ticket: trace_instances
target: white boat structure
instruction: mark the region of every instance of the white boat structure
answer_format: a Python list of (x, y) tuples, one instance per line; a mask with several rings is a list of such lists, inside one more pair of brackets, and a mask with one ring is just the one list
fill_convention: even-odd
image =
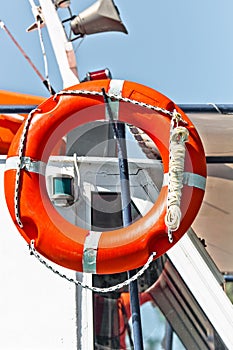
[[(232, 230), (233, 224), (233, 182), (232, 155), (233, 105), (211, 104), (207, 105), (175, 104), (167, 98), (151, 89), (138, 84), (112, 78), (108, 68), (88, 73), (83, 82), (79, 80), (73, 41), (82, 36), (107, 31), (127, 32), (113, 0), (99, 0), (77, 16), (72, 15), (68, 0), (39, 0), (39, 6), (29, 0), (36, 21), (28, 30), (37, 30), (41, 34), (41, 27), (46, 26), (57, 61), (64, 89), (55, 93), (48, 78), (37, 73), (52, 95), (49, 99), (0, 90), (1, 113), (0, 118), (0, 197), (1, 237), (0, 241), (1, 275), (1, 326), (0, 349), (92, 350), (96, 349), (175, 350), (233, 350), (233, 294), (232, 290), (233, 276), (232, 258), (233, 244)], [(175, 192), (182, 217), (174, 230), (160, 220), (165, 210), (163, 205), (156, 204), (172, 182), (171, 155), (173, 148), (169, 133), (166, 141), (163, 135), (171, 123), (171, 132), (178, 126), (189, 131), (190, 142), (186, 147), (180, 131), (176, 144), (181, 147), (174, 172), (182, 175)], [(36, 71), (36, 68), (11, 34), (6, 25), (1, 21), (1, 27), (11, 38)], [(66, 20), (59, 17), (63, 6), (70, 15)], [(71, 25), (72, 35), (67, 35), (66, 24)], [(108, 233), (112, 238), (113, 246), (108, 245)], [(147, 260), (141, 251), (148, 249)], [(205, 176), (204, 159), (207, 164), (207, 176)], [(152, 246), (158, 255), (152, 257)], [(123, 242), (118, 250), (117, 239)], [(184, 186), (192, 188), (191, 194), (186, 190)], [(153, 117), (159, 120), (155, 125)], [(79, 243), (83, 251), (77, 249)]]

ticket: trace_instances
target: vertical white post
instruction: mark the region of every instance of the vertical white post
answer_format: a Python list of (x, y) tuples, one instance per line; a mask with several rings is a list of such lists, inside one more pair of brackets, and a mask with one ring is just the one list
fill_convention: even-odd
[(66, 34), (63, 27), (56, 10), (54, 5), (51, 0), (40, 0), (40, 4), (48, 32), (55, 55), (63, 82), (63, 88), (79, 83), (75, 56), (72, 43), (67, 39)]

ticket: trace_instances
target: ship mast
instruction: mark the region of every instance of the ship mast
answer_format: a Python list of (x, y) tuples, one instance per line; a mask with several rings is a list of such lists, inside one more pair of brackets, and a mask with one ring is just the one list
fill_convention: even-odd
[[(53, 3), (52, 0), (39, 0), (40, 2), (41, 9), (51, 43), (56, 58), (63, 84), (63, 88), (65, 88), (79, 83), (76, 59), (72, 43), (67, 37), (60, 19)], [(90, 290), (79, 288), (77, 291), (77, 296), (79, 300), (79, 305), (76, 306), (84, 312), (81, 312), (78, 320), (77, 335), (78, 346), (81, 349), (94, 349), (93, 338), (93, 294)], [(82, 282), (91, 286), (92, 284), (92, 274), (77, 273), (77, 278), (82, 280)], [(31, 4), (33, 13), (36, 21), (38, 20), (37, 15), (37, 9), (34, 4), (33, 0), (29, 0)], [(74, 289), (74, 298), (76, 293)], [(77, 313), (80, 310), (76, 310)]]
[[(65, 32), (57, 12), (54, 5), (51, 0), (39, 0), (40, 2), (41, 9), (51, 42), (55, 55), (58, 65), (60, 74), (62, 78), (63, 84), (63, 88), (79, 83), (75, 53), (74, 52), (72, 43), (68, 40)], [(33, 0), (28, 0), (30, 1), (35, 18), (36, 22), (38, 20), (35, 6)]]
[[(50, 0), (39, 0), (40, 7), (35, 6), (34, 1), (29, 0), (38, 27), (40, 22), (46, 24), (47, 29), (58, 65), (64, 88), (74, 85), (79, 83), (79, 79), (75, 54), (73, 48), (72, 41), (68, 39), (65, 30), (56, 10), (55, 4), (61, 3)], [(74, 33), (83, 36), (87, 34), (104, 31), (120, 31), (126, 33), (128, 32), (121, 21), (114, 4), (109, 0), (107, 5), (100, 0), (97, 6), (107, 6), (111, 5), (113, 8), (113, 12), (109, 14), (108, 22), (98, 11), (94, 4), (83, 13), (82, 21), (85, 16), (88, 18), (85, 29), (85, 21), (80, 25), (78, 15), (71, 24)], [(78, 301), (77, 307), (81, 312), (78, 319), (78, 348), (83, 349), (95, 350), (94, 349), (93, 292), (87, 289), (83, 289), (79, 288), (77, 291)], [(140, 306), (138, 297), (137, 280), (130, 284), (131, 308), (134, 321), (133, 326), (134, 341), (136, 350), (142, 350), (143, 346), (140, 313)], [(123, 184), (127, 182), (128, 188), (122, 189), (126, 203), (131, 203), (127, 195), (129, 191), (129, 185), (125, 178), (128, 176), (127, 157), (121, 158), (118, 154), (119, 162), (124, 162), (124, 171), (121, 171), (122, 163), (119, 167)], [(93, 278), (92, 274), (82, 273), (77, 273), (76, 277), (87, 285), (92, 286)], [(124, 226), (130, 225), (131, 219), (129, 204), (126, 209), (126, 214), (123, 213), (124, 220)], [(120, 139), (125, 140), (124, 134), (125, 132), (120, 124), (117, 127), (122, 134)], [(92, 26), (92, 17), (98, 22), (98, 26)], [(125, 142), (123, 143), (124, 149), (126, 154)], [(80, 32), (80, 30), (84, 30), (84, 33)], [(132, 272), (128, 272), (130, 277)], [(121, 207), (124, 208), (124, 202)], [(70, 5), (68, 0), (67, 5)]]

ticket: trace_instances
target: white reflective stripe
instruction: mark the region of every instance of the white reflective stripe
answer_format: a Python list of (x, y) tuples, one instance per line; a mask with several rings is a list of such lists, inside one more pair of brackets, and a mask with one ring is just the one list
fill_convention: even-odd
[[(122, 97), (122, 91), (124, 83), (124, 80), (114, 80), (114, 79), (110, 81), (110, 83), (108, 93), (111, 94)], [(113, 101), (109, 99), (109, 102), (114, 120), (118, 120), (119, 112), (119, 105), (120, 101)], [(106, 119), (109, 119), (108, 113), (106, 109)]]
[[(45, 175), (46, 167), (46, 163), (45, 163), (41, 161), (34, 161), (29, 157), (22, 157), (21, 161), (21, 165), (20, 168), (30, 172), (39, 173), (37, 174)], [(18, 156), (14, 156), (6, 159), (6, 162), (5, 171), (17, 169), (20, 161), (20, 159)]]
[(83, 272), (94, 273), (96, 273), (96, 265), (97, 255), (99, 240), (101, 236), (102, 232), (89, 231), (89, 232), (86, 237), (83, 250)]
[[(183, 184), (184, 184), (191, 187), (195, 187), (200, 189), (205, 190), (206, 184), (206, 179), (205, 177), (198, 174), (193, 173), (189, 172), (184, 172), (183, 180)], [(169, 174), (165, 172), (163, 182), (163, 186), (168, 186), (169, 176)]]
[(122, 96), (122, 92), (124, 83), (124, 80), (118, 80), (112, 79), (110, 82), (108, 93), (111, 94), (118, 96)]
[(183, 183), (189, 186), (200, 188), (200, 189), (205, 190), (206, 184), (206, 178), (203, 176), (197, 174), (186, 172), (184, 172), (184, 174)]

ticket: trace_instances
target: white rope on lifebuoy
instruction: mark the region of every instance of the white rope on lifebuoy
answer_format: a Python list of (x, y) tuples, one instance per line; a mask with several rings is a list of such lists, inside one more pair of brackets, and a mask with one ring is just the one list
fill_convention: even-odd
[(173, 240), (171, 232), (177, 230), (180, 224), (181, 216), (180, 204), (181, 196), (181, 192), (183, 185), (182, 183), (183, 179), (184, 168), (185, 154), (185, 143), (188, 139), (189, 132), (186, 128), (181, 126), (173, 127), (173, 122), (172, 122), (170, 138), (170, 146), (169, 153), (170, 151), (169, 168), (168, 196), (167, 199), (167, 212), (165, 218), (165, 223), (168, 229), (168, 233), (169, 241), (172, 242)]

